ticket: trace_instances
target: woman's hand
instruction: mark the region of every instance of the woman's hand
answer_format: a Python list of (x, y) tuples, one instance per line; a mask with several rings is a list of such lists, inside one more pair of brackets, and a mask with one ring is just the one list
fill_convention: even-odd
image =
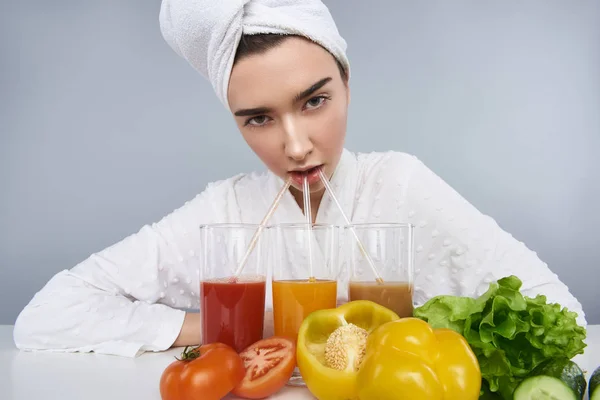
[[(202, 344), (201, 325), (200, 313), (186, 313), (182, 327), (179, 335), (171, 347), (175, 347), (194, 346)], [(274, 335), (273, 316), (273, 310), (266, 310), (264, 322), (264, 337), (267, 338)]]
[(272, 309), (270, 310), (266, 310), (265, 313), (263, 331), (263, 338), (268, 338), (274, 335), (274, 326), (273, 313)]
[(172, 347), (192, 346), (196, 345), (200, 345), (202, 340), (201, 327), (201, 322), (200, 313), (186, 313), (182, 327), (178, 337), (173, 344)]

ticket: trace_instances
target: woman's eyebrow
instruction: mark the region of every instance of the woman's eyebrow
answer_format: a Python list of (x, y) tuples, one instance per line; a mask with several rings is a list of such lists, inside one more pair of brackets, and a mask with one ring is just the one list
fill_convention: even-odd
[(258, 108), (245, 109), (241, 109), (235, 112), (234, 115), (237, 116), (248, 116), (259, 115), (268, 113), (272, 111), (270, 108), (264, 107), (256, 107)]
[[(318, 81), (312, 85), (308, 88), (297, 94), (294, 99), (294, 103), (295, 103), (309, 96), (321, 88), (333, 79), (331, 77), (327, 77)], [(266, 114), (272, 111), (272, 109), (265, 107), (255, 107), (257, 108), (242, 109), (235, 111), (234, 116), (250, 116)]]
[(332, 80), (332, 78), (331, 77), (327, 77), (322, 79), (315, 83), (305, 90), (296, 95), (294, 99), (294, 103), (295, 103), (309, 96), (321, 88), (326, 84)]

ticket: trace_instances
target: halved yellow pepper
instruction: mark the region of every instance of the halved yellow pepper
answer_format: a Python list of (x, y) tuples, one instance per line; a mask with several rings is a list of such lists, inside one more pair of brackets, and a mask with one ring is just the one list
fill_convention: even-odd
[(397, 314), (390, 310), (373, 302), (364, 300), (359, 300), (347, 303), (334, 309), (321, 310), (311, 313), (303, 322), (299, 330), (297, 342), (297, 364), (304, 381), (312, 394), (320, 400), (346, 400), (356, 398), (357, 388), (356, 372), (337, 370), (329, 367), (326, 357), (327, 342), (330, 337), (338, 328), (346, 326), (355, 326), (363, 329), (370, 333), (382, 325), (399, 318)]
[(446, 329), (432, 329), (430, 325), (417, 318), (398, 319), (391, 311), (370, 302), (360, 301), (348, 303), (336, 309), (319, 311), (310, 315), (303, 323), (298, 336), (297, 357), (298, 366), (309, 390), (320, 400), (376, 399), (381, 400), (403, 399), (452, 400), (478, 400), (481, 383), (481, 376), (478, 361), (464, 338), (456, 332)]

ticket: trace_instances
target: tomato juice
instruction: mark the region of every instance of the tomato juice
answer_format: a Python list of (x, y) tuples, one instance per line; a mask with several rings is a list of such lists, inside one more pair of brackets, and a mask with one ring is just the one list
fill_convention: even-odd
[(241, 278), (234, 282), (231, 278), (217, 279), (200, 282), (200, 293), (202, 328), (202, 338), (203, 344), (218, 342), (226, 344), (232, 347), (238, 352), (263, 338), (263, 332), (266, 284), (265, 280), (245, 280)]

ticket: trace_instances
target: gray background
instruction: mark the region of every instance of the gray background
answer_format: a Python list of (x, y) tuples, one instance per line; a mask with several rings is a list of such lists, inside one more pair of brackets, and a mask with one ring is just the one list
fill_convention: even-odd
[[(597, 268), (600, 257), (600, 160), (600, 2), (592, 0), (572, 1), (429, 1), (370, 1), (326, 1), (350, 47), (352, 100), (347, 145), (352, 151), (399, 150), (414, 153), (475, 205), (539, 254), (580, 299), (591, 323), (600, 323)], [(158, 24), (159, 0), (41, 1), (4, 1), (0, 12), (0, 324), (12, 324), (19, 311), (53, 274), (74, 264), (174, 210), (203, 189), (207, 182), (263, 167), (243, 141), (232, 120), (202, 77), (172, 52), (161, 37)]]

